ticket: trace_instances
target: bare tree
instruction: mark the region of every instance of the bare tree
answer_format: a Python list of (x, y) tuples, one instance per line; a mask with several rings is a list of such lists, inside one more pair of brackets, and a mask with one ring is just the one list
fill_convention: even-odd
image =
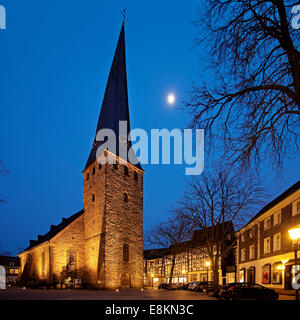
[(186, 245), (185, 241), (190, 240), (190, 232), (191, 228), (188, 220), (182, 219), (170, 219), (166, 222), (158, 225), (148, 232), (146, 236), (146, 242), (151, 245), (155, 248), (168, 248), (168, 254), (165, 258), (171, 260), (171, 267), (169, 279), (169, 288), (171, 287), (173, 276), (176, 259), (176, 255), (182, 252), (186, 249)]
[(215, 143), (219, 138), (225, 145), (225, 159), (230, 160), (231, 164), (238, 163), (243, 170), (266, 159), (276, 165), (282, 165), (282, 160), (290, 151), (297, 152), (299, 145), (297, 134), (299, 130), (300, 100), (300, 54), (299, 49), (300, 31), (293, 29), (291, 21), (293, 17), (292, 8), (296, 1), (272, 0), (211, 0), (205, 2), (199, 13), (202, 17), (194, 23), (202, 29), (196, 43), (203, 48), (209, 48), (208, 53), (211, 58), (209, 69), (213, 70), (212, 82), (202, 81), (199, 85), (194, 85), (185, 105), (193, 117), (192, 126), (204, 128), (207, 136)]
[(252, 178), (235, 176), (223, 170), (220, 170), (212, 174), (206, 172), (200, 176), (191, 180), (182, 200), (178, 206), (177, 213), (179, 220), (182, 219), (189, 221), (194, 230), (200, 230), (203, 244), (202, 250), (209, 257), (214, 277), (213, 277), (216, 290), (219, 283), (219, 270), (220, 262), (224, 258), (225, 260), (235, 244), (234, 229), (233, 225), (238, 228), (245, 223), (245, 219), (250, 217), (246, 214), (252, 206), (258, 203), (261, 190)]

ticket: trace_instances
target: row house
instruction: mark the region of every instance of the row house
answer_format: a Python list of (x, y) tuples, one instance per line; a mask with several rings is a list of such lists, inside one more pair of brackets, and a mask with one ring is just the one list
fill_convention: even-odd
[[(213, 274), (210, 265), (210, 260), (206, 252), (205, 245), (201, 240), (201, 231), (195, 231), (191, 240), (183, 244), (184, 250), (176, 255), (175, 264), (172, 280), (172, 284), (184, 284), (189, 282), (213, 280)], [(156, 287), (161, 283), (169, 283), (172, 263), (170, 250), (167, 248), (160, 249), (144, 250), (144, 286), (149, 287)], [(235, 281), (234, 252), (234, 248), (232, 248), (225, 257), (221, 258), (219, 264), (219, 282), (222, 284)], [(228, 233), (228, 240), (231, 245), (234, 240), (234, 232), (232, 223)]]
[(239, 282), (249, 282), (261, 284), (276, 289), (292, 289), (292, 280), (294, 276), (295, 269), (294, 250), (293, 243), (287, 231), (300, 225), (300, 180), (296, 183), (258, 212), (245, 226), (238, 231), (236, 235), (237, 241), (237, 278)]
[(0, 255), (0, 267), (3, 267), (5, 271), (5, 275), (6, 283), (11, 284), (15, 283), (17, 282), (20, 265), (20, 259), (17, 257), (8, 256)]

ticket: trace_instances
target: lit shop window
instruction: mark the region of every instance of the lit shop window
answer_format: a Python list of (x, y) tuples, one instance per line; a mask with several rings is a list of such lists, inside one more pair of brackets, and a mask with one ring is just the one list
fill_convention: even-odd
[(262, 283), (266, 284), (270, 284), (271, 274), (271, 265), (269, 264), (267, 264), (263, 266)]

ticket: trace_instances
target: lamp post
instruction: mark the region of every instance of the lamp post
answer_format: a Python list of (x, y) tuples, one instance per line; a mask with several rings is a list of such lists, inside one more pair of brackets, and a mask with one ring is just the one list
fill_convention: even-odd
[[(290, 237), (293, 242), (294, 251), (295, 261), (295, 279), (297, 279), (296, 276), (298, 272), (298, 266), (297, 255), (298, 243), (300, 239), (300, 227), (296, 227), (296, 228), (291, 229), (288, 231)], [(296, 300), (299, 300), (299, 289), (300, 288), (296, 287)]]
[[(211, 266), (211, 262), (210, 261), (206, 261), (205, 264), (205, 265), (207, 269), (207, 283), (209, 279), (208, 280), (209, 274), (209, 267)], [(208, 289), (208, 285), (207, 287), (207, 293), (206, 291), (207, 295), (209, 295)]]
[(205, 265), (207, 269), (207, 282), (209, 279), (209, 267), (211, 266), (211, 262), (210, 261), (206, 261), (205, 264)]

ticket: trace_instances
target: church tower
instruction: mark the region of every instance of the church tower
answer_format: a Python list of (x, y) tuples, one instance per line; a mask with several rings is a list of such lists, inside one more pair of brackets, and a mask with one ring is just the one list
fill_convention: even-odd
[[(84, 245), (85, 255), (85, 269), (90, 283), (95, 287), (112, 289), (126, 287), (141, 288), (143, 284), (143, 176), (144, 172), (139, 164), (122, 161), (119, 145), (120, 136), (119, 127), (119, 121), (127, 121), (127, 137), (130, 130), (125, 51), (125, 35), (123, 22), (107, 84), (98, 121), (96, 133), (102, 129), (110, 129), (115, 132), (117, 140), (116, 151), (104, 151), (104, 156), (114, 157), (116, 161), (115, 165), (109, 163), (101, 165), (97, 160), (97, 151), (103, 142), (98, 142), (95, 137), (91, 151), (83, 173), (84, 180), (83, 184), (84, 190), (84, 209), (85, 241)], [(126, 143), (126, 148), (131, 147), (130, 143)]]

